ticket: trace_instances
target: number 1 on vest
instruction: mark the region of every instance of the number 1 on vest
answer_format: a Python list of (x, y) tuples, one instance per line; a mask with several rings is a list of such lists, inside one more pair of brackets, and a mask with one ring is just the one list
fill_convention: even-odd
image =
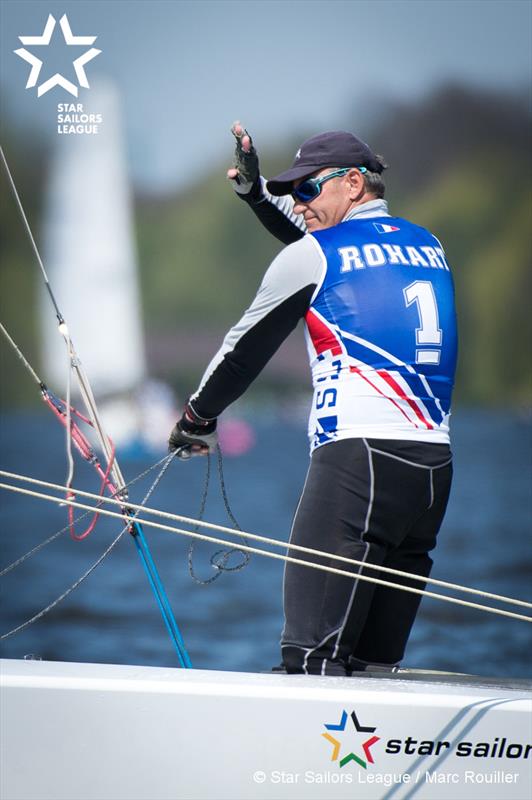
[[(442, 331), (439, 327), (438, 309), (433, 287), (431, 281), (415, 281), (403, 290), (406, 306), (416, 303), (421, 326), (416, 329), (416, 345), (431, 345), (440, 347), (442, 343)], [(440, 350), (429, 349), (416, 349), (416, 364), (440, 364)]]

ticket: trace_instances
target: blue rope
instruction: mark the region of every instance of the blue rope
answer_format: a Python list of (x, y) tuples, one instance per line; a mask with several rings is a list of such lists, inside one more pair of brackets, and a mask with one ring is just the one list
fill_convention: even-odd
[(144, 568), (158, 604), (166, 626), (176, 650), (181, 668), (192, 668), (192, 664), (172, 610), (169, 600), (154, 562), (148, 545), (143, 533), (142, 526), (134, 521), (132, 535)]

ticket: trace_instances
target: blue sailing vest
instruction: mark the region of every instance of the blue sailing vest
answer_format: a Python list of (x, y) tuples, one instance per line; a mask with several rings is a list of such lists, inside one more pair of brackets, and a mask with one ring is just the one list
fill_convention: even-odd
[(324, 273), (306, 315), (307, 343), (313, 377), (314, 397), (309, 426), (311, 449), (341, 438), (361, 437), (417, 440), (439, 443), (449, 443), (449, 418), (457, 355), (457, 339), (453, 279), (440, 242), (429, 231), (403, 219), (390, 217), (370, 217), (350, 220), (328, 229), (311, 234), (323, 255)]

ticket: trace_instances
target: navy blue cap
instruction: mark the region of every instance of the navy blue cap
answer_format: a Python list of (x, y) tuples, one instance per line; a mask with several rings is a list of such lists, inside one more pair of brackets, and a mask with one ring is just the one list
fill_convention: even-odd
[(305, 141), (297, 151), (292, 168), (267, 181), (267, 189), (272, 195), (279, 196), (291, 193), (294, 181), (307, 177), (326, 167), (353, 167), (364, 166), (370, 171), (379, 173), (383, 172), (383, 165), (371, 150), (368, 145), (347, 131), (331, 131), (316, 135)]

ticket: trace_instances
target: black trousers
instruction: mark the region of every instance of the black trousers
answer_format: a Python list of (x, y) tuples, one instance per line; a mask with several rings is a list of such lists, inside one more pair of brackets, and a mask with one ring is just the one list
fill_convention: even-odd
[[(447, 445), (379, 439), (347, 439), (325, 445), (314, 451), (306, 481), (293, 523), (291, 543), (428, 577), (433, 563), (429, 553), (434, 547), (447, 504), (452, 477), (451, 452)], [(394, 665), (401, 661), (421, 599), (419, 595), (287, 562), (284, 581), (285, 624), (281, 641), (283, 662), (288, 672), (319, 674), (345, 674), (366, 664)], [(422, 589), (426, 583), (346, 564), (329, 558), (308, 555), (291, 550), (289, 555), (305, 560)]]

